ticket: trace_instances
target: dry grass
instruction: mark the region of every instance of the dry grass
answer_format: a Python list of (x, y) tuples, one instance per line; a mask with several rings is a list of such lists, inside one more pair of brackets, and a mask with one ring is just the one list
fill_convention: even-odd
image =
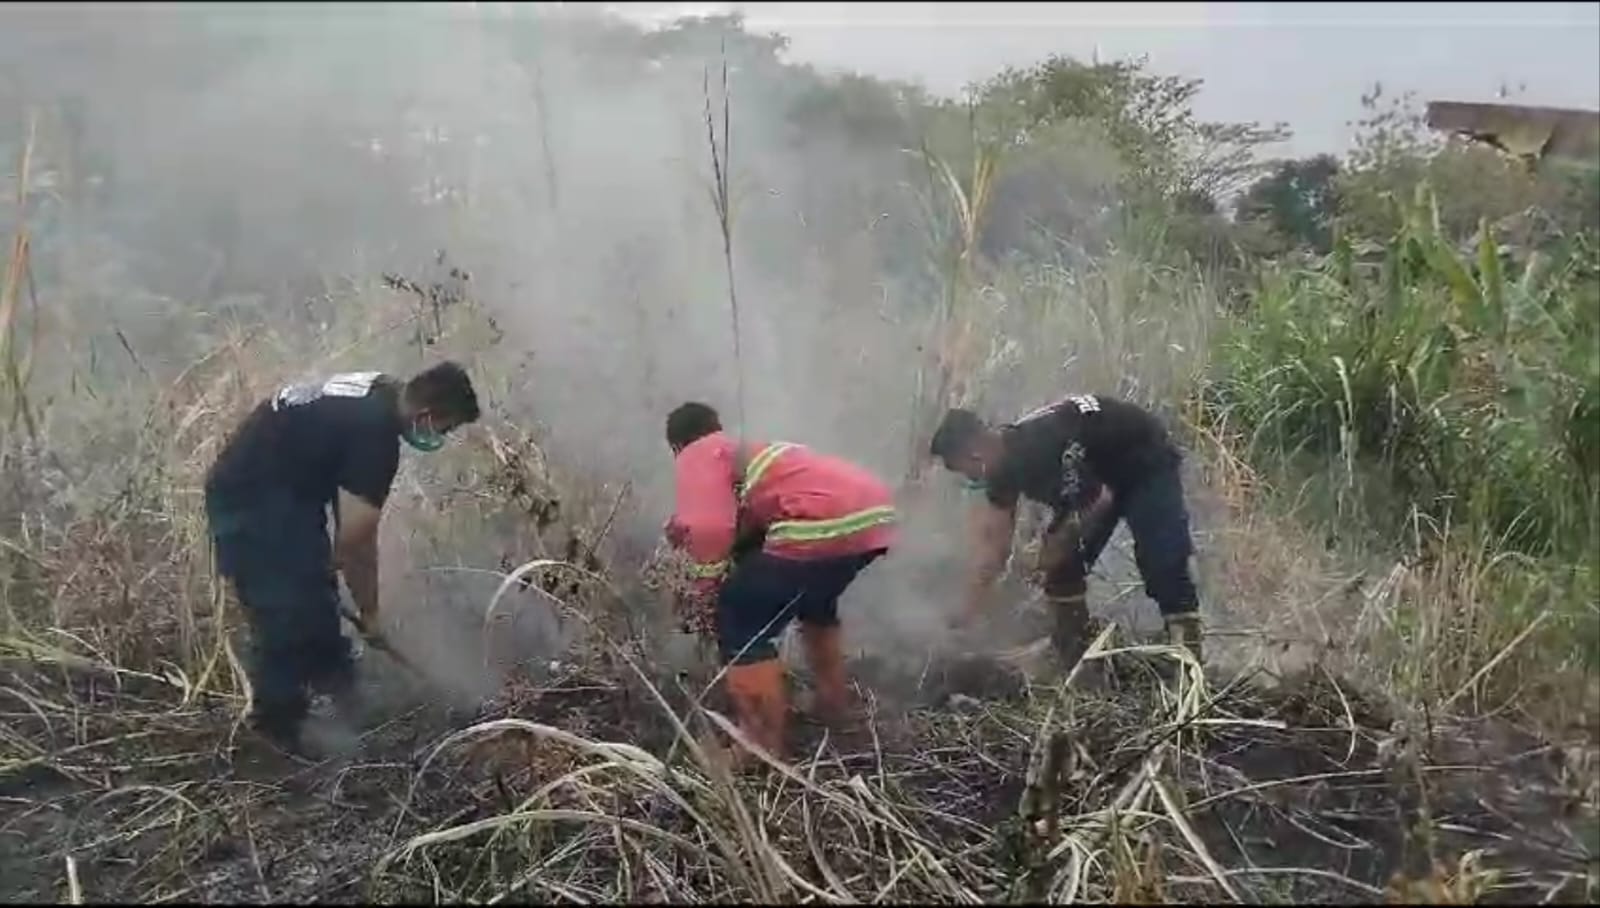
[[(701, 744), (710, 728), (738, 737), (732, 725), (712, 711), (675, 711), (649, 668), (615, 643), (609, 676), (580, 665), (571, 675), (513, 689), (465, 726), (412, 710), (369, 732), (361, 755), (316, 767), (255, 769), (248, 736), (232, 737), (226, 704), (184, 706), (183, 690), (150, 678), (96, 673), (102, 666), (8, 661), (7, 749), (32, 741), (31, 758), (5, 763), (6, 836), (28, 835), (17, 859), (35, 862), (14, 896), (64, 897), (70, 860), (83, 898), (180, 899), (719, 901), (1351, 900), (1422, 891), (1493, 897), (1581, 899), (1585, 851), (1547, 794), (1485, 785), (1485, 777), (1534, 776), (1543, 753), (1444, 761), (1420, 741), (1398, 736), (1383, 710), (1324, 680), (1303, 679), (1268, 694), (1244, 682), (1213, 690), (1180, 649), (1119, 645), (1108, 629), (1085, 660), (1102, 671), (1092, 685), (1083, 671), (1047, 687), (992, 689), (1000, 664), (934, 667), (944, 684), (927, 684), (863, 663), (856, 670), (882, 696), (861, 739), (844, 745), (802, 721), (792, 763), (763, 754), (767, 773), (732, 779)], [(1427, 836), (1403, 835), (1427, 816)]]
[[(860, 665), (869, 687), (885, 697), (863, 745), (846, 748), (806, 730), (795, 760), (758, 779), (728, 779), (700, 743), (709, 730), (733, 731), (649, 662), (650, 640), (606, 606), (623, 598), (600, 578), (541, 549), (551, 530), (582, 535), (546, 513), (555, 492), (536, 444), (499, 430), (462, 454), (507, 486), (501, 505), (524, 515), (527, 564), (502, 576), (501, 593), (528, 579), (591, 576), (577, 587), (541, 582), (547, 592), (576, 593), (566, 613), (594, 628), (567, 677), (509, 682), (500, 699), (468, 726), (414, 707), (368, 733), (360, 756), (316, 767), (264, 767), (250, 737), (237, 729), (245, 694), (190, 498), (147, 491), (11, 545), (31, 565), (38, 610), (5, 640), (4, 834), (14, 897), (204, 899), (698, 901), (703, 900), (928, 901), (1378, 898), (1400, 865), (1395, 810), (1418, 800), (1385, 764), (1391, 724), (1348, 692), (1325, 684), (1264, 695), (1241, 685), (1211, 692), (1180, 650), (1111, 648), (1103, 637), (1092, 658), (1112, 667), (1110, 687), (996, 690), (972, 681), (1003, 673), (999, 666), (934, 669), (913, 680)], [(1431, 805), (1430, 824), (1474, 831), (1436, 834), (1433, 847), (1447, 863), (1487, 838), (1493, 850), (1514, 839), (1516, 826), (1463, 800), (1490, 765), (1437, 766), (1413, 755), (1414, 775), (1456, 783), (1457, 806)], [(1498, 880), (1452, 869), (1439, 885), (1580, 898), (1583, 846), (1568, 841), (1539, 862), (1497, 851), (1499, 861), (1527, 861)], [(244, 401), (241, 383), (194, 370), (175, 418), (205, 436), (199, 413), (223, 415)], [(600, 543), (607, 508), (568, 508)], [(1177, 677), (1158, 679), (1149, 660), (1175, 663)], [(1392, 885), (1419, 885), (1426, 871), (1405, 871)], [(485, 625), (501, 605), (499, 593), (484, 605)]]
[[(1392, 719), (1321, 675), (1266, 693), (1244, 683), (1213, 691), (1179, 650), (1098, 643), (1091, 660), (1110, 668), (1099, 686), (1073, 679), (1031, 690), (997, 664), (938, 662), (911, 676), (865, 662), (856, 667), (877, 708), (864, 739), (843, 746), (802, 723), (794, 755), (761, 778), (727, 778), (700, 741), (731, 728), (651, 661), (652, 628), (610, 608), (624, 595), (548, 550), (546, 539), (601, 540), (615, 497), (540, 525), (555, 488), (533, 441), (501, 428), (461, 450), (473, 482), (496, 475), (507, 487), (500, 506), (523, 516), (525, 565), (501, 575), (502, 593), (527, 580), (571, 597), (563, 612), (592, 631), (558, 677), (511, 677), (500, 698), (468, 722), (413, 705), (367, 733), (360, 755), (315, 767), (263, 766), (258, 744), (236, 724), (245, 703), (221, 599), (208, 576), (192, 497), (128, 494), (116, 508), (85, 512), (53, 534), (34, 532), (12, 543), (42, 594), (4, 646), (1, 836), (12, 897), (153, 901), (183, 899), (717, 901), (1287, 900), (1372, 898), (1429, 879), (1433, 860), (1450, 869), (1439, 885), (1580, 899), (1586, 856), (1543, 796), (1513, 791), (1477, 807), (1478, 782), (1491, 772), (1537, 779), (1544, 769), (1466, 761), (1442, 765), (1413, 748), (1409, 781), (1393, 770)], [(170, 411), (205, 434), (193, 412), (224, 414), (244, 400), (221, 391), (242, 383), (216, 376), (184, 383), (188, 404)], [(1421, 812), (1415, 779), (1438, 780), (1427, 804), (1433, 849), (1415, 866), (1395, 832)], [(1537, 859), (1515, 849), (1519, 823), (1556, 839)], [(1494, 880), (1471, 868), (1474, 860), (1511, 868)], [(460, 511), (459, 498), (408, 505)], [(1461, 854), (1489, 847), (1460, 870)], [(486, 624), (504, 602), (484, 602)], [(576, 587), (544, 579), (590, 577)]]
[[(1182, 649), (1144, 645), (1110, 628), (1068, 677), (1032, 685), (994, 659), (933, 654), (915, 670), (862, 658), (854, 667), (872, 709), (864, 732), (843, 742), (799, 721), (790, 755), (763, 754), (764, 774), (729, 777), (711, 742), (739, 734), (717, 710), (707, 671), (681, 677), (659, 658), (670, 569), (635, 584), (639, 564), (608, 544), (629, 488), (602, 489), (547, 462), (535, 439), (493, 413), (460, 444), (408, 473), (394, 516), (408, 528), (406, 562), (494, 574), (498, 587), (471, 617), (482, 660), (503, 683), (497, 697), (469, 715), (417, 698), (389, 711), (349, 756), (309, 766), (272, 759), (240, 724), (249, 700), (228, 599), (212, 575), (197, 493), (202, 472), (235, 419), (274, 385), (308, 371), (449, 352), (494, 382), (494, 326), (466, 298), (425, 280), (357, 286), (311, 362), (295, 340), (242, 330), (173, 376), (153, 377), (129, 346), (130, 368), (92, 400), (69, 399), (41, 421), (42, 445), (6, 433), (7, 487), (0, 505), (0, 876), (7, 899), (109, 900), (966, 902), (1113, 901), (1592, 900), (1597, 892), (1593, 748), (1565, 752), (1494, 726), (1393, 709), (1380, 694), (1392, 672), (1444, 671), (1464, 706), (1496, 661), (1469, 665), (1337, 661), (1326, 642), (1387, 614), (1383, 597), (1258, 506), (1260, 480), (1233, 455), (1238, 443), (1214, 424), (1200, 457), (1207, 488), (1225, 504), (1218, 589), (1235, 602), (1253, 637), (1304, 646), (1297, 670), (1207, 677)], [(968, 187), (943, 170), (959, 218), (958, 277), (927, 407), (1011, 374), (1020, 388), (1054, 387), (1064, 352), (1080, 375), (1147, 399), (1179, 386), (1203, 363), (1206, 288), (1121, 258), (1079, 277), (1050, 271), (979, 287), (969, 253), (993, 170), (980, 159)], [(519, 588), (582, 632), (553, 668), (536, 672), (497, 648), (516, 617)], [(10, 364), (27, 259), (25, 230), (13, 246), (0, 314)], [(1390, 583), (1459, 588), (1432, 619), (1471, 599), (1472, 572), (1432, 568), (1390, 574)], [(1015, 336), (1038, 315), (1030, 348), (980, 350), (975, 338)], [(380, 687), (402, 688), (375, 654), (368, 667)], [(29, 392), (19, 367), (8, 387), (18, 408)], [(1158, 318), (1148, 298), (1187, 301)]]

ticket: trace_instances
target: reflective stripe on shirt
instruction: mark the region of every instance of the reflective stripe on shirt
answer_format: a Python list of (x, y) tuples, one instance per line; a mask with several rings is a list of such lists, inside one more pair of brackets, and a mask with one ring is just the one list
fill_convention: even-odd
[(709, 579), (721, 577), (726, 571), (728, 567), (728, 561), (724, 559), (716, 562), (693, 564), (690, 569), (691, 575), (696, 579)]
[(878, 526), (892, 522), (897, 518), (893, 506), (878, 506), (853, 513), (842, 517), (822, 520), (793, 520), (774, 522), (768, 530), (768, 539), (776, 541), (813, 542), (844, 537)]

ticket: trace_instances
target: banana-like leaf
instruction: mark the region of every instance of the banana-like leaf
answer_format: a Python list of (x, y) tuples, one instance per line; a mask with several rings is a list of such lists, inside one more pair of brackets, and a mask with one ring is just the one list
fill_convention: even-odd
[(1481, 330), (1486, 326), (1483, 293), (1467, 267), (1463, 265), (1449, 245), (1435, 235), (1426, 239), (1417, 238), (1415, 245), (1437, 277), (1443, 280), (1450, 289), (1458, 305), (1469, 317), (1474, 328)]
[(1499, 255), (1499, 250), (1488, 221), (1485, 217), (1480, 223), (1480, 232), (1478, 248), (1478, 264), (1481, 304), (1500, 332), (1504, 333), (1509, 327), (1509, 319), (1505, 304), (1504, 281)]

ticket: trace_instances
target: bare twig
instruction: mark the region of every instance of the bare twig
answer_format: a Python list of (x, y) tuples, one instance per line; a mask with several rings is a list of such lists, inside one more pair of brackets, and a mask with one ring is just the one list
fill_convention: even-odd
[(703, 75), (704, 115), (713, 174), (713, 201), (723, 242), (724, 259), (729, 297), (736, 374), (737, 434), (742, 435), (746, 428), (745, 393), (738, 297), (734, 275), (733, 245), (733, 216), (730, 192), (731, 101), (729, 91), (728, 68), (725, 41), (722, 47), (721, 76), (722, 100), (722, 140), (719, 148), (712, 109), (709, 81), (709, 68)]

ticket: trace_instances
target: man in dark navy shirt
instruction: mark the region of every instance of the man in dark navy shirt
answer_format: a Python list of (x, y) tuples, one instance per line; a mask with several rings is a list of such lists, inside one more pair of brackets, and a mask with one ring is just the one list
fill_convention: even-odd
[[(249, 414), (217, 459), (206, 481), (206, 507), (220, 574), (230, 579), (252, 627), (255, 649), (251, 670), (257, 729), (291, 750), (299, 748), (299, 731), (307, 709), (307, 686), (346, 695), (355, 679), (348, 642), (340, 631), (336, 572), (343, 574), (364, 626), (373, 628), (378, 616), (377, 528), (398, 466), (400, 440), (421, 451), (437, 451), (449, 431), (477, 420), (481, 412), (471, 382), (459, 365), (445, 361), (403, 383), (377, 372), (340, 374), (319, 382), (285, 387)], [(331, 507), (336, 521), (335, 539), (330, 543), (326, 514)]]
[(1103, 396), (1074, 395), (994, 430), (969, 410), (950, 409), (932, 440), (931, 453), (987, 494), (973, 515), (975, 569), (958, 624), (966, 624), (985, 610), (990, 588), (1009, 560), (1020, 496), (1051, 507), (1055, 513), (1041, 543), (1036, 570), (1056, 611), (1055, 647), (1070, 666), (1087, 646), (1086, 576), (1112, 535), (1118, 520), (1126, 520), (1134, 540), (1136, 560), (1148, 595), (1160, 606), (1172, 642), (1187, 646), (1200, 657), (1200, 625), (1197, 597), (1188, 562), (1193, 550), (1179, 472), (1180, 456), (1159, 419), (1133, 404)]

